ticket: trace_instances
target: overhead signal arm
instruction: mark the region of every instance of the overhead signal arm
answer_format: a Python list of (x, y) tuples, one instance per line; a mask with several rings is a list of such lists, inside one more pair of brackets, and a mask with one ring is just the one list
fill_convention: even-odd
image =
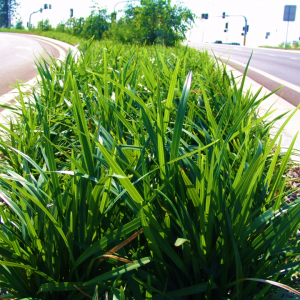
[(34, 14), (40, 12), (41, 14), (43, 10), (41, 7), (40, 9), (31, 13), (29, 19), (28, 27), (30, 30), (31, 24), (31, 16)]
[[(41, 14), (43, 11), (43, 10), (41, 7), (39, 10), (35, 11), (34, 12), (30, 14), (28, 25), (29, 30), (31, 26), (31, 16), (36, 13), (40, 12)], [(44, 4), (44, 9), (48, 9), (48, 4)], [(52, 8), (51, 4), (49, 4), (49, 9), (50, 9)]]
[(246, 44), (246, 37), (249, 30), (249, 26), (247, 22), (247, 18), (245, 16), (241, 15), (225, 15), (225, 17), (243, 17), (245, 21), (245, 26), (243, 27), (243, 31), (242, 36), (244, 36), (244, 47)]
[[(223, 17), (221, 18), (230, 17), (243, 17), (245, 21), (245, 27), (243, 27), (243, 31), (245, 31), (241, 34), (244, 36), (244, 47), (246, 44), (246, 37), (249, 30), (249, 26), (247, 22), (247, 18), (245, 16), (241, 15), (226, 15), (226, 14), (224, 11), (221, 17)], [(208, 14), (204, 14), (203, 13), (201, 17), (202, 19), (208, 19), (208, 16)], [(224, 31), (225, 32), (229, 31), (228, 30), (228, 24), (227, 26)], [(214, 17), (219, 17), (221, 16), (211, 16)], [(205, 18), (205, 15), (207, 16), (207, 18)], [(227, 24), (229, 23), (225, 23)]]

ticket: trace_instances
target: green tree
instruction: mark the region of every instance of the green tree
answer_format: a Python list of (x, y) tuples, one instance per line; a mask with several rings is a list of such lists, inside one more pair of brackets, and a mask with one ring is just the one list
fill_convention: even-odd
[(94, 36), (96, 40), (100, 40), (102, 37), (104, 32), (108, 31), (110, 27), (110, 23), (107, 21), (111, 18), (107, 15), (107, 11), (104, 9), (100, 10), (99, 8), (97, 11), (95, 10), (92, 11), (90, 16), (84, 21), (83, 28), (81, 35), (82, 36), (86, 38), (90, 38)]
[(190, 9), (181, 5), (181, 4), (172, 6), (170, 0), (144, 0), (142, 6), (135, 6), (131, 4), (128, 5), (125, 11), (125, 17), (119, 19), (118, 23), (113, 23), (110, 33), (111, 37), (123, 41), (135, 43), (162, 44), (169, 46), (174, 45), (176, 41), (181, 41), (185, 39), (185, 34), (194, 22), (195, 16)]
[(111, 17), (107, 15), (107, 11), (99, 9), (97, 10), (92, 10), (91, 15), (85, 19), (83, 18), (72, 18), (68, 20), (65, 24), (61, 23), (56, 27), (56, 31), (65, 32), (76, 36), (80, 36), (86, 38), (90, 38), (94, 36), (95, 39), (100, 40), (103, 36), (103, 32), (110, 30), (110, 24), (108, 21)]
[(0, 0), (0, 27), (10, 27), (12, 18), (15, 16), (17, 7), (18, 7), (19, 3), (16, 2), (16, 0)]

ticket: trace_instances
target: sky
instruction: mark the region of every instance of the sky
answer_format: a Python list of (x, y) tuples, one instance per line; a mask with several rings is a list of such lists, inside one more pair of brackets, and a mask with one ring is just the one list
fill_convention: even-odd
[[(249, 27), (246, 44), (249, 46), (267, 45), (272, 46), (278, 45), (286, 40), (287, 28), (288, 26), (288, 42), (299, 41), (300, 35), (300, 0), (202, 0), (182, 0), (182, 4), (192, 10), (196, 15), (200, 17), (202, 13), (209, 13), (208, 20), (197, 19), (192, 30), (187, 33), (187, 40), (194, 42), (213, 42), (220, 39), (224, 42), (235, 42), (243, 44), (242, 30), (245, 25), (245, 19), (241, 16), (246, 16)], [(67, 21), (70, 15), (70, 8), (74, 9), (74, 18), (86, 17), (91, 13), (92, 0), (19, 0), (20, 6), (17, 11), (22, 19), (24, 24), (26, 25), (32, 12), (44, 7), (44, 3), (51, 4), (53, 8), (32, 15), (31, 23), (35, 26), (38, 21), (48, 18), (54, 27), (61, 21)], [(98, 6), (101, 8), (106, 8), (109, 13), (113, 12), (115, 5), (117, 11), (122, 9), (127, 4), (123, 2), (118, 4), (119, 0), (98, 0)], [(287, 22), (283, 21), (284, 5), (297, 5), (296, 18), (295, 22)], [(223, 12), (230, 16), (224, 19), (221, 17)], [(227, 21), (229, 30), (226, 34), (224, 31)], [(270, 32), (269, 38), (265, 40), (266, 32)], [(176, 4), (178, 1), (172, 0), (172, 4)]]

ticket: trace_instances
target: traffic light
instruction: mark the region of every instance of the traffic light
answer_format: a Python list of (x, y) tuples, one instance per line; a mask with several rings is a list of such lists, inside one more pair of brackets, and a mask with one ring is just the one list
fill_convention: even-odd
[(243, 33), (240, 35), (244, 36), (246, 34)]
[(202, 14), (201, 17), (201, 19), (208, 19), (208, 14)]
[(250, 31), (249, 30), (249, 25), (245, 26), (247, 27), (243, 27), (243, 31), (245, 32), (245, 28), (246, 28), (246, 32)]
[(227, 32), (228, 30), (228, 23), (225, 23), (225, 28), (224, 32)]
[(225, 18), (226, 14), (227, 13), (223, 12), (222, 17), (223, 18)]
[(266, 35), (265, 39), (266, 38), (267, 40), (270, 34), (270, 32), (267, 32)]
[(48, 4), (44, 4), (44, 9), (48, 9)]
[(50, 3), (49, 5), (49, 9), (52, 9), (52, 5)]
[(74, 17), (73, 16), (73, 9), (71, 7), (70, 12), (70, 18)]
[(40, 9), (40, 13), (42, 13), (43, 9), (41, 7)]

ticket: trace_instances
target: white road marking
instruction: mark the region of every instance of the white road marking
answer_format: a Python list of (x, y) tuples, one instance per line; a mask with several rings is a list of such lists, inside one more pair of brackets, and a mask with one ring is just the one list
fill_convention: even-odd
[[(59, 56), (58, 60), (64, 60), (66, 56), (64, 51), (61, 48), (54, 44), (45, 40), (42, 41), (42, 42), (46, 43), (57, 49), (59, 51), (60, 57)], [(37, 40), (41, 42), (41, 39), (42, 38), (32, 37), (30, 38)]]
[(24, 58), (32, 62), (33, 62), (33, 60), (28, 58), (28, 57), (23, 56), (18, 54), (15, 54), (16, 56)]
[[(290, 50), (280, 49), (268, 48), (256, 47), (242, 46), (241, 44), (240, 48), (241, 47), (240, 49), (260, 50), (263, 51), (268, 52), (274, 52), (291, 53), (300, 55), (300, 50)], [(219, 44), (207, 43), (208, 44), (200, 43), (183, 43), (184, 45), (188, 44), (191, 47), (199, 46), (204, 48), (205, 47), (210, 47), (218, 45)], [(227, 45), (223, 44), (224, 45), (220, 45), (220, 47), (229, 46), (231, 45)]]
[[(60, 55), (58, 59), (55, 59), (59, 62), (61, 60), (63, 61), (65, 58), (65, 52), (59, 47), (55, 44), (54, 44), (48, 41), (52, 39), (45, 40), (48, 38), (41, 37), (37, 38), (36, 36), (28, 35), (28, 37), (31, 37), (36, 40), (42, 42), (44, 42), (54, 47), (58, 50)], [(19, 95), (19, 90), (16, 88), (1, 96), (0, 97), (0, 104), (4, 104), (12, 100)], [(38, 80), (40, 80), (40, 76), (38, 75), (24, 84), (23, 83), (20, 87), (21, 91), (25, 92), (30, 90), (33, 86), (35, 86)], [(67, 50), (67, 44), (62, 42), (62, 47)], [(1, 116), (3, 116), (7, 111), (8, 110), (4, 110), (0, 115)], [(71, 45), (68, 49), (74, 49)], [(57, 42), (59, 41), (54, 41)]]
[(23, 49), (32, 51), (32, 48), (31, 47), (21, 46), (17, 46), (14, 48), (19, 49)]
[(290, 57), (290, 59), (295, 60), (300, 60), (300, 58), (296, 58)]
[[(272, 75), (266, 72), (260, 70), (256, 68), (249, 66), (248, 69), (249, 69), (268, 78), (293, 90), (299, 93), (300, 93), (300, 87), (286, 81)], [(246, 67), (246, 64), (241, 63), (238, 61), (230, 59), (227, 59), (230, 61), (239, 65), (243, 67)]]

